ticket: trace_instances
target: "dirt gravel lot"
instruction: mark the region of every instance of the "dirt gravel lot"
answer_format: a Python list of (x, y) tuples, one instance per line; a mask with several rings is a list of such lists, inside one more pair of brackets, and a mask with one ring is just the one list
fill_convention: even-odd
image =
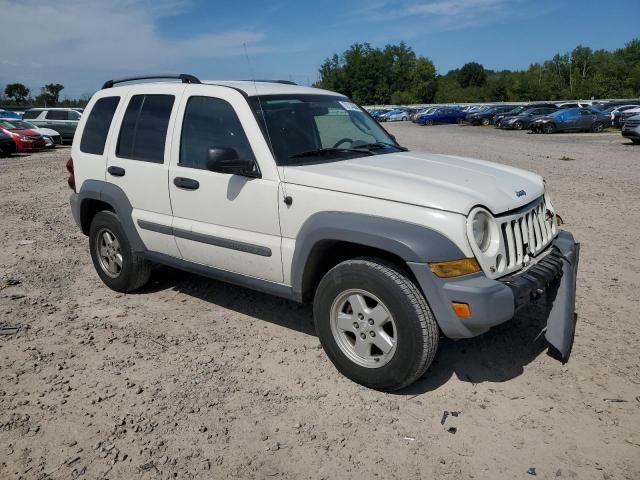
[(535, 340), (541, 326), (540, 307), (529, 308), (510, 323), (473, 340), (443, 342), (434, 364), (421, 381), (399, 394), (385, 394), (363, 388), (340, 376), (324, 355), (314, 334), (311, 308), (166, 268), (154, 270), (151, 285), (136, 294), (121, 295), (104, 288), (91, 265), (86, 240), (71, 220), (64, 167), (69, 148), (0, 160), (0, 326), (21, 326), (18, 334), (0, 336), (0, 479), (311, 478), (373, 478), (530, 479), (640, 479), (640, 347), (638, 328), (640, 297), (640, 151), (615, 133), (538, 136), (479, 127), (388, 125), (401, 143), (413, 149), (477, 157), (526, 168), (545, 175), (557, 209), (582, 246), (577, 302), (579, 320), (573, 355), (565, 366), (547, 356), (543, 340)]

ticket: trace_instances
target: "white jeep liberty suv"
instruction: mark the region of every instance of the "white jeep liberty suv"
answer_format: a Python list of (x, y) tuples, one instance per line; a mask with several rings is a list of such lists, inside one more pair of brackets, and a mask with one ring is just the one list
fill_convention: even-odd
[[(546, 292), (550, 305), (545, 336), (556, 354), (565, 362), (572, 346), (575, 326), (575, 287), (579, 248), (571, 234), (558, 228), (557, 218), (542, 178), (522, 170), (473, 159), (407, 151), (357, 104), (340, 94), (279, 81), (202, 81), (185, 74), (147, 76), (108, 81), (91, 99), (80, 121), (68, 164), (72, 216), (89, 239), (90, 254), (98, 274), (109, 288), (124, 293), (144, 286), (149, 277), (151, 264), (155, 262), (301, 302), (312, 302), (317, 334), (329, 358), (344, 375), (365, 386), (383, 390), (401, 389), (422, 376), (433, 360), (441, 334), (454, 339), (473, 337), (512, 318), (518, 308)], [(127, 82), (152, 79), (161, 81), (134, 84)]]

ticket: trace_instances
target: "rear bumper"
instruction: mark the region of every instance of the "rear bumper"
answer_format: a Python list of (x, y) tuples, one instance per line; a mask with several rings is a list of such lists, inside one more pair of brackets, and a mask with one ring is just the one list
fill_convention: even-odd
[(80, 196), (76, 193), (72, 193), (70, 196), (70, 206), (73, 218), (78, 227), (82, 229), (81, 219), (80, 212)]
[[(569, 232), (561, 231), (549, 248), (551, 249), (543, 259), (523, 272), (496, 280), (492, 280), (481, 274), (450, 279), (441, 279), (432, 274), (427, 264), (417, 263), (409, 264), (423, 291), (441, 329), (447, 337), (457, 339), (474, 337), (485, 332), (491, 328), (512, 319), (517, 309), (540, 297), (543, 292), (552, 303), (547, 319), (545, 338), (559, 354), (563, 361), (567, 359), (570, 353), (575, 327), (575, 296), (579, 246)], [(464, 319), (459, 318), (452, 309), (451, 302), (467, 303), (470, 307), (471, 315)]]

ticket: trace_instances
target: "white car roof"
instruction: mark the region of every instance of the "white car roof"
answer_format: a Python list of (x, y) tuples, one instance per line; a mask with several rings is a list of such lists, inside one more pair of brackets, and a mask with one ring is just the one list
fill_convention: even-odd
[[(304, 94), (327, 95), (344, 97), (344, 95), (331, 91), (287, 83), (243, 80), (238, 81), (234, 80), (202, 80), (200, 84), (207, 85), (214, 85), (230, 87), (241, 91), (248, 96), (254, 96), (258, 95), (262, 96), (269, 95), (287, 94), (291, 95)], [(119, 86), (114, 86), (100, 91), (103, 92), (124, 90), (132, 87), (139, 87), (145, 84), (151, 85), (168, 84), (175, 84), (175, 82), (158, 81), (160, 82), (140, 82)]]
[(340, 94), (326, 90), (309, 87), (290, 84), (285, 83), (254, 81), (203, 80), (202, 84), (223, 85), (241, 90), (249, 96), (264, 95), (291, 94), (311, 94), (335, 95), (344, 96)]

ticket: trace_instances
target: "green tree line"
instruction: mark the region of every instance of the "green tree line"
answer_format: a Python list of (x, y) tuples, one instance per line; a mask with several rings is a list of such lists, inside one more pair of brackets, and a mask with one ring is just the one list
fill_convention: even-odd
[(88, 102), (89, 98), (73, 99), (68, 99), (60, 100), (60, 94), (64, 88), (63, 84), (53, 83), (47, 84), (42, 87), (39, 94), (33, 97), (30, 89), (22, 83), (12, 83), (6, 85), (0, 92), (0, 103), (5, 106), (51, 106), (74, 107), (84, 107)]
[(476, 62), (468, 63), (443, 75), (438, 75), (432, 60), (418, 55), (402, 41), (399, 45), (387, 45), (383, 49), (373, 48), (367, 43), (356, 43), (341, 55), (335, 54), (319, 67), (319, 80), (314, 86), (343, 93), (361, 104), (393, 104), (516, 101), (606, 98), (629, 98), (640, 97), (640, 39), (634, 39), (621, 48), (612, 51), (596, 50), (579, 45), (570, 52), (556, 55), (544, 62), (531, 64), (527, 70), (491, 70)]

